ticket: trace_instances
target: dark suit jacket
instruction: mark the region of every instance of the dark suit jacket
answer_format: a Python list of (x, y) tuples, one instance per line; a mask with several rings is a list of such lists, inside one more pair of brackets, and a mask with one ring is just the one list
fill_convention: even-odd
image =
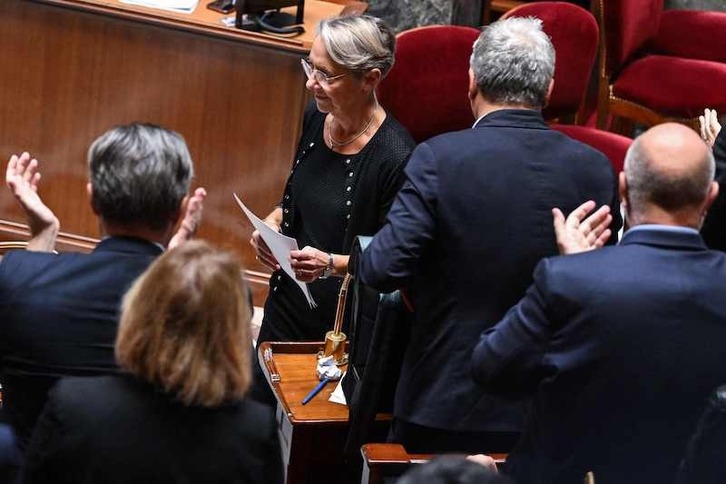
[(554, 206), (569, 212), (588, 199), (612, 206), (616, 225), (620, 226), (615, 178), (611, 165), (604, 155), (547, 127), (539, 112), (531, 110), (502, 110), (491, 113), (478, 122), (476, 128), (438, 136), (417, 146), (405, 171), (407, 178), (389, 213), (386, 225), (378, 232), (361, 259), (360, 275), (366, 284), (385, 292), (407, 285), (415, 307), (411, 341), (406, 352), (395, 399), (394, 416), (416, 424), (442, 429), (468, 431), (515, 431), (521, 428), (522, 411), (514, 404), (490, 396), (474, 383), (468, 370), (471, 351), (481, 331), (495, 324), (525, 292), (535, 265), (542, 257), (557, 254), (550, 210)]
[(47, 391), (59, 377), (69, 375), (82, 376), (103, 374), (116, 371), (114, 345), (121, 299), (130, 285), (162, 251), (161, 247), (146, 241), (127, 238), (106, 238), (89, 254), (74, 253), (56, 254), (22, 251), (7, 253), (0, 263), (0, 370), (5, 407), (18, 434), (21, 447), (25, 447), (36, 420), (45, 402)]
[(61, 380), (51, 391), (46, 407), (39, 421), (27, 454), (25, 483), (109, 483), (263, 483), (275, 484), (283, 482), (283, 469), (273, 409), (250, 400), (215, 408), (187, 407), (149, 385), (127, 375), (90, 378), (69, 378)]
[(713, 148), (713, 152), (716, 164), (716, 180), (720, 186), (720, 191), (718, 196), (709, 210), (704, 222), (701, 232), (705, 241), (709, 248), (726, 251), (726, 126), (720, 131)]
[(541, 261), (526, 295), (495, 328), (483, 334), (473, 354), (472, 369), (476, 379), (492, 392), (516, 395), (535, 394), (534, 412), (519, 443), (509, 455), (509, 470), (521, 483), (581, 483), (585, 472), (593, 469), (598, 484), (632, 482), (671, 483), (710, 391), (726, 380), (726, 254), (707, 249), (699, 234), (652, 228), (629, 230), (619, 246)]

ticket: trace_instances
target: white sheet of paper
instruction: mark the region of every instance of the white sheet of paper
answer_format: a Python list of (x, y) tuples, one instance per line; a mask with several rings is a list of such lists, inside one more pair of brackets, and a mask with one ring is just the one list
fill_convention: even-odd
[(297, 280), (289, 260), (289, 252), (292, 250), (298, 250), (298, 245), (296, 239), (284, 235), (274, 230), (247, 208), (237, 195), (233, 194), (235, 200), (255, 228), (259, 232), (261, 237), (277, 260), (282, 270), (292, 278), (298, 285), (302, 291), (310, 307), (315, 307), (316, 304), (310, 293), (306, 283)]
[[(347, 402), (343, 391), (342, 384), (342, 377), (338, 382), (335, 389), (331, 394), (328, 400), (331, 402), (340, 404), (347, 405)], [(345, 375), (343, 373), (343, 378)]]
[(155, 8), (174, 12), (191, 14), (196, 8), (198, 4), (198, 0), (119, 0), (123, 3), (151, 8)]

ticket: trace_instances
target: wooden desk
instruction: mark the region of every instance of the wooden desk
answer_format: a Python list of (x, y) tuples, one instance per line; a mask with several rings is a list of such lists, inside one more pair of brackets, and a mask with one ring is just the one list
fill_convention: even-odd
[[(323, 343), (286, 343), (264, 342), (258, 347), (260, 363), (277, 400), (277, 420), (284, 461), (287, 468), (287, 482), (297, 484), (303, 483), (318, 484), (342, 482), (346, 471), (342, 453), (348, 429), (348, 407), (327, 401), (337, 384), (331, 382), (306, 405), (301, 404), (302, 399), (314, 388), (318, 381), (316, 374), (316, 354), (323, 347)], [(265, 358), (266, 350), (272, 352)]]
[[(42, 161), (41, 195), (62, 221), (61, 249), (89, 250), (100, 235), (86, 196), (86, 152), (92, 140), (112, 126), (135, 121), (151, 122), (171, 128), (185, 136), (196, 165), (195, 186), (204, 185), (209, 192), (200, 236), (239, 254), (255, 291), (255, 303), (261, 304), (267, 292), (268, 272), (256, 262), (248, 241), (253, 230), (231, 198), (234, 191), (260, 216), (265, 216), (278, 201), (291, 165), (307, 97), (300, 62), (312, 42), (315, 24), (322, 18), (339, 14), (345, 7), (330, 3), (308, 0), (305, 6), (305, 34), (293, 40), (235, 30), (221, 25), (222, 15), (208, 10), (203, 0), (191, 16), (123, 4), (116, 0), (1, 0), (0, 5), (0, 80), (0, 157), (4, 163), (11, 154), (26, 150)], [(0, 189), (0, 240), (17, 239), (26, 234), (23, 215), (8, 191)]]

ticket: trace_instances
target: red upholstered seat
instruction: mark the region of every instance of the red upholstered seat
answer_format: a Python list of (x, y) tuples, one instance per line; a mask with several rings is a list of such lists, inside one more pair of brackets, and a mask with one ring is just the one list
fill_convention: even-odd
[(599, 37), (597, 22), (592, 14), (581, 7), (565, 2), (543, 1), (520, 6), (506, 13), (503, 17), (536, 17), (543, 21), (543, 30), (549, 35), (556, 50), (556, 60), (553, 91), (546, 108), (543, 112), (546, 119), (568, 118), (575, 119), (585, 95), (596, 56)]
[(598, 126), (604, 127), (607, 113), (649, 126), (669, 120), (681, 121), (694, 127), (698, 126), (697, 117), (707, 106), (724, 112), (726, 107), (726, 13), (681, 10), (663, 11), (663, 0), (596, 0), (603, 41), (601, 45), (601, 60), (598, 117)]
[(397, 37), (396, 61), (392, 70), (380, 84), (377, 92), (379, 103), (408, 130), (416, 142), (420, 142), (438, 134), (468, 128), (474, 121), (467, 95), (468, 89), (468, 69), (472, 46), (481, 31), (470, 27), (454, 26), (428, 26), (402, 32)]
[(615, 172), (618, 173), (623, 170), (624, 160), (628, 149), (633, 141), (632, 139), (621, 135), (601, 130), (583, 126), (556, 124), (552, 124), (551, 128), (561, 132), (572, 138), (588, 145), (600, 151), (607, 156), (611, 163)]
[[(716, 62), (658, 55), (651, 55), (634, 62), (624, 68), (612, 85), (612, 95), (618, 98), (634, 102), (644, 106), (658, 106), (657, 111), (666, 116), (677, 118), (693, 118), (703, 113), (705, 107), (718, 106), (718, 100), (722, 100), (720, 110), (726, 107), (726, 64)], [(726, 31), (722, 34), (726, 37)]]

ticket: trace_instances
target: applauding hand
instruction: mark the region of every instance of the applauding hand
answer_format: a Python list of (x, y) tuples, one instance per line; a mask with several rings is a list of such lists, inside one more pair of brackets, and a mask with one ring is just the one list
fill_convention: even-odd
[(53, 251), (60, 224), (56, 216), (43, 202), (36, 191), (42, 175), (38, 172), (39, 162), (35, 159), (31, 159), (29, 153), (25, 152), (18, 156), (13, 154), (8, 163), (6, 171), (6, 183), (25, 213), (31, 234), (31, 239), (28, 245), (28, 250), (43, 251)]
[(560, 209), (556, 208), (552, 209), (554, 227), (558, 247), (560, 254), (572, 254), (591, 250), (602, 247), (610, 237), (611, 233), (609, 227), (612, 221), (611, 209), (606, 205), (601, 207), (589, 216), (588, 215), (596, 206), (595, 201), (587, 201), (578, 207), (566, 218)]
[(200, 187), (195, 190), (192, 196), (188, 199), (184, 217), (181, 222), (179, 228), (168, 244), (169, 249), (173, 248), (186, 241), (194, 238), (201, 222), (203, 211), (203, 202), (207, 194), (205, 189)]
[(718, 114), (716, 110), (708, 108), (704, 110), (704, 115), (699, 116), (701, 138), (712, 148), (721, 129), (721, 125), (718, 120)]

